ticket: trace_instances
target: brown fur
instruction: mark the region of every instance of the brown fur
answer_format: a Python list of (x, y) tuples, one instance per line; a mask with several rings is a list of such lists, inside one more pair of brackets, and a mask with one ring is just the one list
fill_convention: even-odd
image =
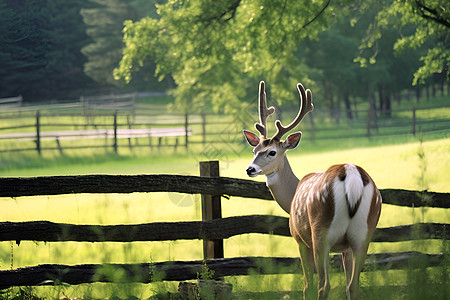
[[(322, 173), (312, 173), (308, 174), (301, 179), (297, 187), (297, 191), (291, 205), (290, 218), (290, 229), (292, 235), (299, 245), (300, 253), (303, 252), (302, 263), (304, 272), (310, 272), (311, 268), (311, 264), (315, 264), (315, 268), (319, 270), (319, 295), (326, 296), (330, 285), (325, 283), (327, 277), (326, 273), (319, 263), (329, 255), (323, 247), (324, 241), (334, 216), (334, 203), (333, 182), (337, 177), (340, 181), (344, 181), (346, 177), (346, 169), (344, 164), (330, 166), (328, 170)], [(381, 201), (377, 201), (378, 197), (381, 197), (378, 190), (369, 175), (362, 168), (356, 167), (361, 176), (364, 186), (372, 184), (374, 188), (371, 204), (367, 221), (368, 227), (367, 239), (362, 249), (366, 251), (368, 244), (377, 224), (380, 215), (381, 205)], [(330, 245), (331, 251), (337, 252), (347, 251), (351, 246), (345, 233), (334, 245)], [(353, 217), (356, 213), (361, 203), (362, 195), (353, 210), (349, 210), (349, 216)], [(350, 285), (350, 279), (348, 279), (348, 288), (357, 297), (358, 293), (355, 289), (355, 284)], [(359, 278), (359, 272), (362, 266), (360, 261), (356, 271)], [(361, 253), (355, 253), (356, 257), (365, 256), (365, 252)], [(311, 275), (305, 274), (305, 280), (311, 280)], [(346, 272), (353, 272), (348, 266)], [(352, 259), (347, 254), (346, 259)], [(305, 287), (305, 295), (307, 295), (306, 289)]]
[[(334, 193), (333, 188), (337, 179), (344, 182), (348, 173), (344, 164), (331, 166), (328, 170), (322, 173), (311, 173), (298, 180), (290, 167), (285, 154), (286, 150), (295, 148), (302, 137), (300, 132), (292, 134), (282, 143), (281, 139), (284, 134), (295, 128), (301, 121), (306, 114), (313, 110), (311, 90), (305, 90), (300, 83), (296, 86), (300, 94), (301, 108), (296, 118), (288, 126), (284, 127), (278, 119), (275, 123), (278, 132), (271, 138), (267, 139), (267, 117), (275, 111), (273, 107), (267, 108), (265, 85), (262, 80), (259, 91), (259, 112), (260, 122), (255, 125), (257, 129), (261, 134), (261, 139), (249, 132), (244, 130), (244, 134), (249, 144), (255, 147), (254, 151), (255, 157), (251, 165), (246, 169), (248, 176), (266, 175), (266, 182), (279, 205), (290, 214), (289, 224), (291, 233), (298, 244), (305, 282), (304, 298), (316, 297), (308, 287), (308, 282), (313, 282), (313, 272), (315, 267), (319, 277), (318, 289), (318, 299), (326, 298), (330, 288), (328, 277), (328, 259), (329, 251), (343, 251), (343, 264), (346, 276), (347, 286), (346, 292), (349, 299), (359, 299), (359, 277), (367, 252), (369, 242), (379, 219), (381, 207), (381, 196), (370, 176), (360, 167), (356, 167), (361, 177), (364, 187), (370, 184), (374, 188), (367, 219), (368, 230), (366, 236), (360, 235), (359, 223), (351, 223), (354, 227), (343, 228), (347, 219), (337, 219), (336, 226), (341, 224), (340, 230), (330, 229), (336, 208), (342, 215), (342, 206), (335, 207)], [(362, 199), (362, 194), (353, 208), (347, 201), (349, 218), (353, 218), (358, 212)], [(277, 156), (267, 153), (270, 146), (272, 150)], [(328, 240), (327, 232), (331, 233)]]

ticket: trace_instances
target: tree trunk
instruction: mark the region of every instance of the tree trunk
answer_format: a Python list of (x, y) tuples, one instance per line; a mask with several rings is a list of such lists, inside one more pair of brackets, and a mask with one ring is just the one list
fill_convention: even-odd
[(386, 116), (391, 117), (391, 97), (388, 93), (385, 98), (385, 115), (388, 115)]
[(401, 97), (400, 93), (396, 92), (394, 94), (394, 98), (397, 102), (398, 105), (400, 105), (401, 101)]
[(379, 106), (380, 114), (383, 115), (385, 114), (384, 104), (384, 100), (383, 89), (381, 85), (379, 85), (378, 88), (379, 104)]
[(350, 98), (348, 94), (349, 93), (345, 93), (343, 99), (344, 97), (344, 101), (346, 109), (346, 115), (348, 120), (352, 120), (353, 118), (352, 114)]
[(336, 124), (339, 124), (340, 122), (341, 109), (341, 105), (339, 99), (337, 99), (334, 113), (335, 116)]
[(330, 108), (329, 113), (329, 117), (330, 119), (334, 119), (335, 117), (335, 104), (333, 95), (330, 95), (329, 97), (329, 101), (330, 105), (329, 106)]
[(358, 111), (357, 100), (355, 97), (353, 100), (355, 115), (355, 119), (356, 119), (360, 118), (358, 116)]
[(371, 127), (373, 122), (373, 128), (375, 128), (378, 133), (377, 117), (376, 110), (376, 106), (375, 97), (374, 93), (370, 93), (369, 98), (369, 102), (370, 110), (369, 108), (370, 120), (371, 121), (369, 125)]
[(421, 94), (421, 90), (419, 86), (417, 86), (415, 90), (416, 90), (416, 102), (419, 103), (420, 101)]

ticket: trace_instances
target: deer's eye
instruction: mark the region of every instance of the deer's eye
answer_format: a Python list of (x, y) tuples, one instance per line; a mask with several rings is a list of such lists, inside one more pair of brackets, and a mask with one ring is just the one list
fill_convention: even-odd
[(271, 151), (267, 154), (270, 156), (275, 156), (276, 155), (276, 151)]

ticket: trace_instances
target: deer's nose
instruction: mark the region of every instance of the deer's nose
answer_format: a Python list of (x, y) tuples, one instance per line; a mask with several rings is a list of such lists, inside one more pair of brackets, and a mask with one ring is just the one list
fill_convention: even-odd
[(256, 171), (257, 170), (253, 167), (248, 167), (246, 170), (247, 175), (249, 176), (253, 175)]

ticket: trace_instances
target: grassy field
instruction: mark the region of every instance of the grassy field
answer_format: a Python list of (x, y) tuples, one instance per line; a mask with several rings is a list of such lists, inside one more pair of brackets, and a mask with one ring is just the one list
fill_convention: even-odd
[[(350, 162), (360, 165), (372, 176), (379, 188), (396, 188), (450, 192), (450, 138), (448, 130), (423, 136), (401, 135), (388, 137), (310, 141), (305, 129), (305, 135), (298, 148), (288, 154), (293, 169), (299, 177), (309, 172), (325, 169), (332, 164)], [(107, 152), (98, 152), (87, 150), (64, 153), (45, 152), (41, 158), (34, 153), (20, 153), (2, 154), (0, 161), (0, 176), (36, 176), (98, 174), (173, 174), (198, 175), (198, 162), (202, 160), (220, 160), (221, 176), (246, 178), (245, 170), (252, 158), (251, 146), (235, 143), (218, 148), (211, 142), (205, 146), (198, 145), (186, 151), (172, 151), (152, 152), (147, 149), (132, 152), (122, 151), (117, 155)], [(21, 221), (42, 220), (79, 224), (132, 224), (163, 221), (201, 220), (200, 196), (171, 193), (96, 194), (86, 194), (9, 198), (0, 198), (0, 221)], [(95, 263), (134, 263), (173, 260), (194, 260), (202, 258), (202, 241), (179, 240), (170, 242), (104, 243), (46, 243), (22, 241), (19, 246), (12, 242), (0, 242), (0, 269), (7, 269), (46, 263), (74, 264)], [(366, 272), (362, 274), (363, 297), (367, 299), (381, 299), (386, 291), (389, 299), (414, 299), (425, 299), (419, 290), (423, 287), (438, 286), (437, 291), (448, 291), (450, 285), (441, 279), (449, 272), (448, 267), (414, 270)], [(176, 290), (176, 283), (134, 284), (99, 284), (32, 288), (31, 293), (47, 298), (58, 299), (62, 296), (90, 298), (131, 297), (146, 298), (156, 293)], [(298, 256), (297, 247), (292, 238), (255, 234), (248, 234), (225, 240), (225, 256)], [(406, 208), (384, 205), (378, 227), (384, 227), (424, 222), (435, 222), (448, 223), (450, 213), (447, 209), (424, 208)], [(263, 276), (258, 275), (227, 278), (235, 291), (260, 291), (301, 290), (303, 285), (302, 275)], [(233, 197), (222, 201), (223, 217), (250, 214), (270, 214), (287, 216), (275, 202)], [(389, 252), (417, 250), (428, 253), (448, 252), (448, 243), (438, 240), (395, 243), (373, 243), (368, 252)], [(345, 277), (341, 274), (332, 274), (332, 289), (331, 299), (343, 299)], [(418, 116), (425, 119), (437, 116), (450, 118), (450, 110), (438, 110), (429, 115)], [(399, 288), (405, 286), (417, 286), (418, 291)], [(376, 291), (379, 286), (395, 287)], [(256, 179), (263, 181), (263, 176)]]
[[(200, 220), (199, 196), (161, 193), (144, 194), (136, 193), (121, 195), (93, 195), (77, 194), (73, 195), (8, 198), (0, 198), (1, 221), (48, 220), (58, 222), (81, 224), (128, 224), (163, 221)], [(449, 192), (450, 172), (450, 138), (422, 143), (418, 142), (399, 145), (363, 148), (303, 154), (301, 148), (288, 153), (291, 163), (298, 176), (316, 170), (322, 170), (333, 163), (352, 162), (362, 166), (371, 174), (379, 188), (398, 188), (422, 190), (425, 186), (434, 191)], [(0, 244), (1, 269), (11, 268), (11, 248), (13, 248), (13, 266), (17, 267), (47, 263), (78, 264), (87, 263), (112, 263), (202, 259), (201, 241), (180, 241), (171, 242), (105, 243), (49, 243), (21, 242), (20, 246), (5, 241)], [(9, 171), (0, 176), (27, 176), (106, 173), (111, 174), (159, 174), (163, 173), (182, 174), (198, 174), (198, 162), (189, 156), (166, 161), (156, 161), (151, 158), (131, 158), (97, 164), (85, 164), (34, 169)], [(244, 256), (298, 256), (295, 243), (291, 238), (252, 234), (234, 237), (225, 241), (225, 257)], [(379, 225), (383, 227), (423, 222), (448, 222), (450, 214), (446, 209), (420, 209), (402, 208), (384, 205)], [(229, 279), (237, 290), (257, 290), (262, 281), (268, 290), (300, 290), (303, 281), (300, 275), (285, 275), (281, 276), (254, 276)], [(239, 198), (234, 197), (229, 200), (223, 200), (223, 216), (252, 214), (286, 215), (274, 202)], [(369, 252), (379, 252), (416, 250), (420, 246), (423, 252), (438, 253), (442, 250), (442, 241), (428, 241), (424, 243), (410, 242), (389, 244), (385, 243), (372, 243)], [(249, 147), (242, 157), (221, 158), (221, 176), (245, 178), (245, 168), (251, 160), (251, 150)], [(119, 295), (123, 290), (114, 285), (96, 284), (63, 288), (69, 297), (92, 292), (92, 296)], [(172, 282), (152, 285), (134, 285), (127, 293), (146, 298), (159, 288), (173, 290), (177, 288)], [(382, 278), (369, 272), (362, 276), (367, 285), (384, 285)], [(333, 274), (332, 286), (342, 286), (343, 275)], [(400, 271), (393, 271), (391, 276), (403, 278), (398, 284), (405, 284), (407, 276)], [(47, 295), (56, 291), (50, 288), (36, 288), (37, 292)], [(423, 152), (425, 156), (421, 159), (418, 154)]]
[[(148, 138), (131, 138), (132, 150), (129, 146), (130, 141), (125, 138), (118, 139), (119, 148), (117, 156), (113, 149), (113, 140), (110, 138), (60, 139), (58, 143), (55, 138), (41, 139), (41, 148), (50, 148), (54, 150), (43, 150), (41, 156), (37, 152), (35, 139), (21, 140), (1, 138), (2, 134), (21, 133), (36, 133), (36, 116), (33, 110), (21, 112), (0, 112), (0, 172), (5, 173), (19, 169), (42, 168), (46, 169), (50, 166), (76, 167), (81, 164), (100, 164), (135, 158), (155, 161), (154, 162), (177, 159), (203, 159), (240, 157), (247, 149), (241, 133), (242, 129), (253, 130), (257, 116), (256, 105), (249, 107), (238, 114), (232, 115), (217, 114), (210, 110), (206, 111), (206, 143), (202, 145), (203, 137), (202, 117), (198, 114), (190, 114), (188, 127), (192, 131), (188, 152), (184, 146), (184, 137), (179, 137), (177, 150), (173, 147), (177, 142), (174, 137), (164, 138), (163, 145), (170, 145), (157, 149), (158, 138), (152, 138), (152, 149)], [(448, 124), (450, 118), (449, 97), (440, 95), (428, 101), (423, 100), (419, 103), (412, 101), (392, 102), (393, 117), (379, 116), (378, 129), (372, 128), (370, 138), (366, 138), (367, 114), (365, 104), (360, 103), (358, 117), (347, 121), (341, 111), (341, 120), (337, 124), (331, 112), (321, 107), (319, 100), (315, 101), (314, 120), (314, 133), (308, 118), (299, 127), (303, 132), (302, 152), (314, 153), (363, 147), (374, 147), (386, 145), (402, 144), (415, 142), (420, 135), (424, 141), (444, 139), (450, 137), (450, 128)], [(69, 109), (41, 108), (37, 106), (32, 109), (40, 110), (40, 117), (41, 132), (102, 129), (112, 129), (114, 120), (113, 111), (92, 111), (90, 115), (84, 115), (80, 108)], [(184, 114), (177, 112), (169, 112), (167, 108), (173, 100), (168, 96), (159, 98), (139, 99), (136, 116), (126, 111), (119, 112), (117, 120), (120, 129), (128, 129), (131, 125), (132, 129), (151, 128), (184, 127)], [(282, 118), (284, 122), (290, 122), (297, 112), (297, 106), (283, 108)], [(416, 107), (416, 136), (412, 135), (412, 107)], [(13, 149), (32, 149), (20, 152), (2, 152)], [(267, 124), (273, 124), (276, 116), (271, 116)], [(70, 149), (70, 147), (98, 147), (96, 148)], [(273, 126), (269, 125), (269, 132), (273, 131)]]

